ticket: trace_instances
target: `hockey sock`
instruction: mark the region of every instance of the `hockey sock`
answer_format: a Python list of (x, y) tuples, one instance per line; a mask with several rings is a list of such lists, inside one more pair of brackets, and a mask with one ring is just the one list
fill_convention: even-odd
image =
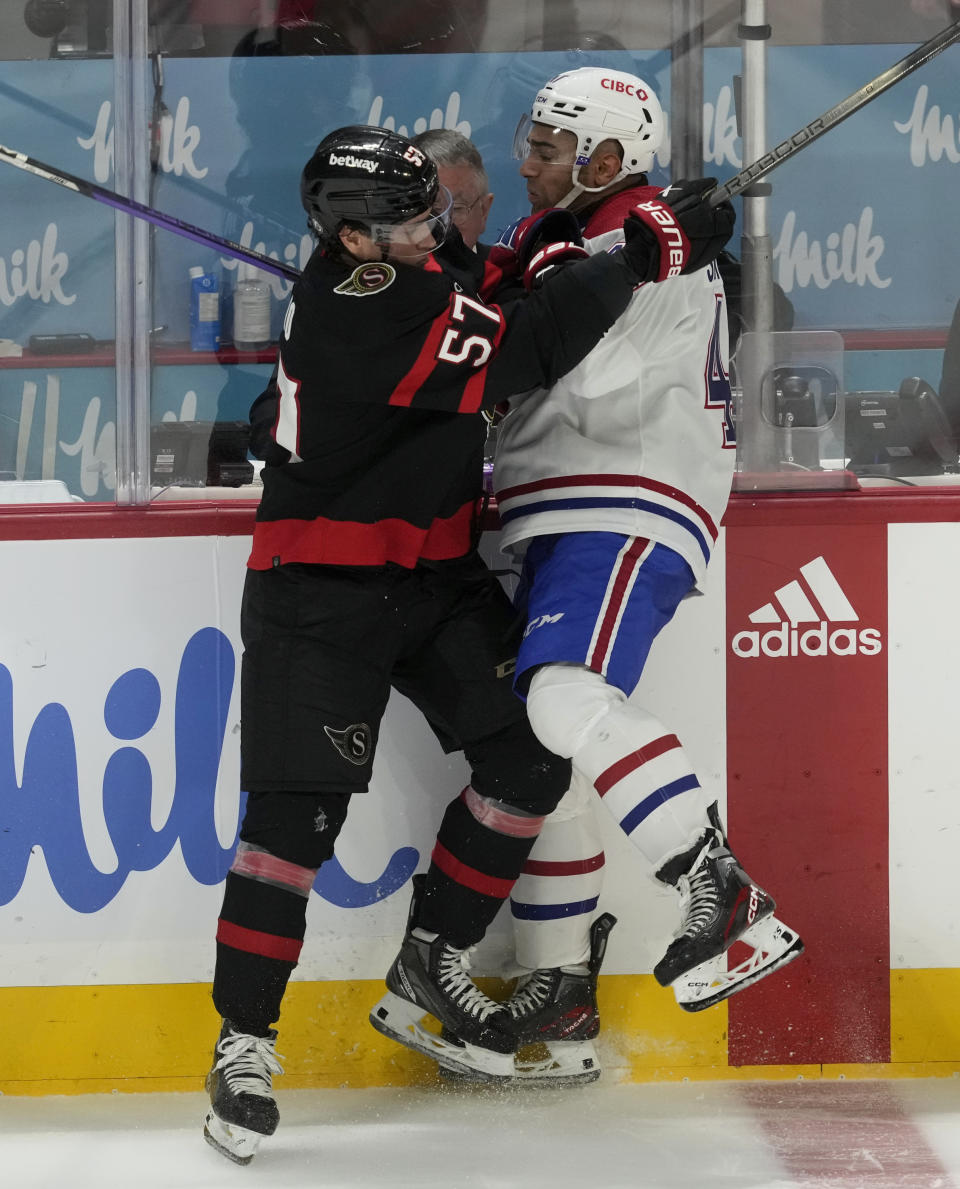
[(576, 772), (573, 783), (554, 812), (548, 816), (511, 895), (517, 963), (528, 970), (545, 969), (586, 964), (590, 956), (590, 925), (602, 888), (605, 861), (593, 790)]
[(241, 842), (227, 879), (217, 932), (217, 956), (213, 987), (214, 1004), (221, 1016), (230, 1020), (242, 1032), (265, 1037), (271, 1023), (278, 1019), (287, 982), (298, 961), (304, 936), (307, 899), (317, 871), (286, 862), (257, 847)]
[(279, 791), (249, 793), (235, 858), (228, 876), (217, 934), (217, 959), (214, 981), (214, 1001), (220, 1014), (251, 1035), (265, 1035), (270, 1024), (279, 1018), (281, 1001), (290, 975), (298, 960), (305, 931), (306, 906), (318, 868), (332, 855), (335, 842), (345, 820), (350, 799), (349, 794), (296, 793)]
[(677, 738), (654, 715), (628, 702), (622, 691), (608, 685), (601, 676), (579, 665), (546, 665), (531, 680), (527, 706), (532, 727), (545, 746), (571, 758), (575, 769), (591, 783), (606, 807), (636, 847), (656, 869), (667, 855), (689, 845), (690, 838), (707, 825), (706, 808), (707, 800), (688, 757)]
[(432, 855), (423, 897), (416, 923), (425, 930), (436, 933), (458, 948), (465, 948), (479, 941), (509, 895), (536, 839), (544, 819), (499, 801), (480, 796), (470, 785), (446, 809)]

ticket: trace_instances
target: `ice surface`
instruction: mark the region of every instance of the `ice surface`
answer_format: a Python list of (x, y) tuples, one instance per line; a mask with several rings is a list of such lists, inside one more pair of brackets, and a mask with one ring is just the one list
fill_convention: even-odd
[(114, 1095), (0, 1099), (0, 1185), (16, 1189), (215, 1189), (267, 1185), (275, 1189), (403, 1189), (721, 1189), (784, 1189), (814, 1185), (821, 1189), (960, 1189), (960, 1079), (922, 1081), (604, 1084), (573, 1090), (491, 1091), (400, 1089), (280, 1092), (281, 1126), (248, 1167), (234, 1166), (203, 1142), (200, 1132), (207, 1099), (201, 1094)]

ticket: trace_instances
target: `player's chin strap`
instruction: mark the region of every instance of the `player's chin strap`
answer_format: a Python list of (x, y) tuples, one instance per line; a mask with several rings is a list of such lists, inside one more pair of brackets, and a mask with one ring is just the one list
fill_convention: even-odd
[(565, 196), (556, 202), (555, 206), (559, 208), (569, 208), (570, 204), (581, 194), (590, 190), (595, 190), (599, 188), (587, 188), (576, 181), (572, 187)]
[(626, 179), (643, 177), (645, 171), (634, 172), (621, 168), (617, 175), (609, 182), (602, 186), (586, 186), (578, 180), (578, 175), (583, 166), (579, 164), (575, 164), (572, 174), (572, 186), (565, 196), (556, 203), (555, 207), (566, 208), (582, 193), (604, 193), (620, 182)]
[(574, 183), (566, 195), (553, 205), (560, 208), (569, 208), (570, 204), (578, 198), (581, 193), (596, 193), (600, 194), (608, 192), (618, 183), (626, 179), (634, 178), (638, 179), (644, 176), (643, 172), (637, 173), (621, 170), (615, 178), (605, 185), (592, 187), (584, 185), (574, 178)]

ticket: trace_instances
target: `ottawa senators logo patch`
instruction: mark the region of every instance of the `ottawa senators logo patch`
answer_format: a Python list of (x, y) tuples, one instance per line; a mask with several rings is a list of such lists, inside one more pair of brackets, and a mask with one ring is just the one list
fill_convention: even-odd
[(370, 726), (365, 723), (355, 723), (340, 731), (324, 725), (324, 732), (340, 755), (350, 763), (360, 767), (368, 761), (372, 750), (373, 738)]
[(362, 264), (353, 271), (348, 279), (334, 288), (334, 293), (356, 296), (365, 296), (380, 292), (392, 284), (396, 276), (396, 269), (388, 263), (377, 262)]

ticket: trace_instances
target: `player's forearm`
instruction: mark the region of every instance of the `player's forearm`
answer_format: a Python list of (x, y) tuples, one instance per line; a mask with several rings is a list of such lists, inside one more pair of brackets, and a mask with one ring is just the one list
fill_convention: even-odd
[(484, 405), (492, 405), (503, 399), (536, 387), (549, 387), (582, 361), (626, 309), (634, 291), (634, 278), (616, 256), (598, 255), (560, 269), (524, 301), (511, 304), (507, 310), (508, 325), (496, 356), (489, 365)]

